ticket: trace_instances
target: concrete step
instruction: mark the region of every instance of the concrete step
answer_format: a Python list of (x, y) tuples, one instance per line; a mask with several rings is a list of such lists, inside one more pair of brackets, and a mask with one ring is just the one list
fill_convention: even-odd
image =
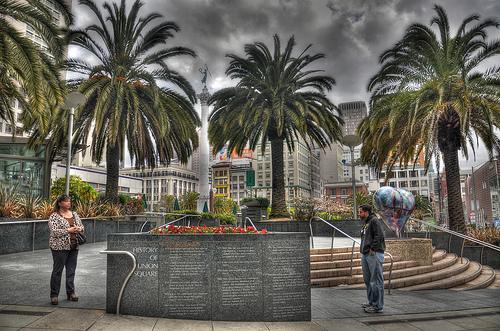
[[(459, 258), (454, 254), (446, 254), (445, 258), (440, 259), (430, 266), (418, 266), (420, 265), (399, 269), (393, 269), (391, 284), (391, 288), (400, 288), (406, 286), (410, 286), (438, 279), (447, 277), (451, 275), (451, 272), (460, 273), (460, 268), (457, 272), (457, 267), (453, 268), (453, 267)], [(311, 285), (315, 287), (339, 287), (347, 289), (361, 289), (365, 288), (362, 275), (361, 273), (357, 274), (356, 275), (353, 270), (353, 277), (346, 276), (311, 279)], [(384, 278), (388, 285), (389, 274), (389, 270), (384, 263)], [(432, 274), (432, 273), (443, 269), (442, 273)], [(441, 257), (441, 252), (436, 252), (437, 256)], [(412, 261), (404, 261), (408, 262)]]
[[(311, 262), (311, 270), (337, 269), (338, 268), (350, 268), (351, 262), (350, 258), (346, 260), (329, 261), (323, 261)], [(353, 262), (353, 266), (361, 266), (361, 259), (354, 259)], [(394, 262), (401, 261), (401, 257), (396, 256), (394, 258)], [(390, 258), (386, 257), (384, 262), (386, 263), (390, 263)]]
[[(419, 290), (442, 289), (446, 289), (464, 284), (477, 278), (481, 274), (482, 266), (480, 263), (474, 261), (470, 261), (464, 257), (462, 264), (459, 260), (452, 268), (447, 268), (446, 272), (450, 276), (441, 278), (445, 274), (431, 273), (433, 281), (426, 282), (421, 284), (410, 286), (406, 286), (400, 290)], [(434, 278), (438, 278), (435, 281)]]
[(488, 266), (483, 265), (480, 273), (477, 278), (471, 280), (464, 284), (450, 288), (452, 290), (461, 290), (461, 291), (485, 288), (492, 284), (495, 280), (496, 276), (496, 273), (494, 269)]
[(485, 288), (489, 289), (500, 289), (500, 270), (496, 269), (494, 269), (495, 273), (495, 277), (492, 283)]
[[(310, 254), (313, 255), (331, 254), (331, 248), (320, 248), (316, 249), (310, 249)], [(350, 253), (352, 249), (352, 247), (334, 247), (333, 252), (336, 253), (345, 253), (349, 252)], [(354, 250), (354, 252), (359, 252), (359, 247), (355, 247)]]
[[(354, 276), (358, 275), (362, 275), (361, 260), (359, 259), (353, 260), (353, 275), (354, 279), (346, 279), (350, 277), (350, 258), (349, 260), (329, 261), (311, 262), (311, 284), (316, 287), (335, 286), (348, 284), (349, 285), (355, 284), (363, 282), (362, 277), (359, 279)], [(401, 272), (395, 277), (396, 270), (406, 270), (409, 268), (416, 268), (420, 264), (416, 261), (401, 261), (401, 257), (394, 257), (393, 278), (419, 273), (413, 269), (409, 269), (412, 271)], [(433, 254), (434, 263), (437, 263), (442, 260), (448, 254), (443, 250), (436, 250)], [(386, 277), (388, 280), (388, 273), (390, 269), (390, 258), (386, 256), (384, 263), (384, 272), (388, 272)], [(440, 265), (439, 263), (435, 268), (437, 269)], [(342, 277), (336, 280), (333, 278)]]
[[(350, 253), (352, 252), (344, 252), (342, 253), (334, 253), (333, 256), (333, 261), (344, 260), (350, 260), (352, 255), (353, 259), (360, 259), (361, 257), (361, 253), (357, 252), (353, 254)], [(315, 254), (310, 256), (310, 261), (313, 262), (332, 261), (332, 255), (330, 254)]]
[[(350, 276), (351, 269), (350, 268), (350, 261), (344, 261), (347, 262), (347, 266), (339, 268), (320, 269), (316, 270), (311, 270), (311, 279), (331, 278), (334, 277)], [(418, 266), (420, 264), (416, 261), (395, 261), (393, 265), (393, 271), (406, 268)], [(353, 263), (352, 274), (355, 275), (362, 275), (361, 261), (357, 259), (357, 263), (355, 266)], [(390, 258), (389, 261), (386, 261), (383, 266), (384, 271), (390, 271)], [(342, 260), (338, 262), (343, 262)]]

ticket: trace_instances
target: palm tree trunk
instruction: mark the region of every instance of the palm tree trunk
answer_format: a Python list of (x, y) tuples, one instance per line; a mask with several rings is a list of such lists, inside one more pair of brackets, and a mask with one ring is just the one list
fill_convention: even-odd
[(443, 153), (446, 172), (446, 179), (448, 203), (448, 213), (450, 230), (463, 233), (466, 229), (461, 196), (460, 175), (460, 171), (458, 157), (458, 149), (453, 150), (449, 150)]
[(272, 171), (272, 207), (271, 209), (270, 218), (281, 218), (285, 217), (289, 218), (290, 216), (286, 208), (285, 194), (284, 181), (284, 171), (283, 148), (283, 137), (278, 137), (271, 140)]
[(118, 203), (118, 195), (119, 173), (120, 149), (119, 145), (117, 140), (116, 145), (112, 147), (108, 145), (106, 155), (107, 176), (106, 183), (106, 197), (110, 203)]

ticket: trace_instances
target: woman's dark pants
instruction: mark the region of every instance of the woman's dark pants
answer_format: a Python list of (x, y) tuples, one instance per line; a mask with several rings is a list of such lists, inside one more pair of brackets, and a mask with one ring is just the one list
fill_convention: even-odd
[(66, 268), (66, 294), (70, 295), (75, 293), (74, 282), (75, 273), (77, 262), (78, 250), (74, 248), (70, 250), (52, 250), (53, 262), (53, 270), (51, 275), (50, 286), (51, 292), (50, 297), (58, 297), (60, 290), (62, 274), (64, 267)]

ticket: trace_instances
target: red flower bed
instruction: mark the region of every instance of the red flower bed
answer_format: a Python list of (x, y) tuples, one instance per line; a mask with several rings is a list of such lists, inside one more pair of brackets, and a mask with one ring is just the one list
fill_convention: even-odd
[(179, 226), (170, 225), (166, 226), (161, 226), (154, 229), (149, 232), (151, 234), (190, 234), (213, 233), (267, 233), (267, 229), (264, 229), (260, 232), (253, 227), (242, 228), (230, 226), (226, 226), (222, 225), (219, 227), (195, 226), (189, 226), (191, 227), (183, 226)]

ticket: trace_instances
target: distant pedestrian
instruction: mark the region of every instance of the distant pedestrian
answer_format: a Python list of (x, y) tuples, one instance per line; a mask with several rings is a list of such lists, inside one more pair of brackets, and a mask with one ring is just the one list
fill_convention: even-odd
[(365, 204), (360, 206), (358, 216), (365, 222), (361, 232), (361, 242), (360, 251), (362, 254), (362, 265), (363, 277), (366, 288), (368, 302), (362, 305), (366, 313), (382, 313), (384, 304), (384, 287), (383, 268), (385, 245), (384, 233), (382, 223), (372, 211), (372, 206)]
[(52, 304), (57, 306), (63, 269), (66, 268), (66, 289), (67, 299), (73, 301), (79, 301), (75, 293), (74, 280), (78, 254), (78, 245), (76, 235), (79, 232), (83, 232), (84, 228), (80, 218), (75, 212), (70, 211), (71, 203), (70, 197), (66, 194), (63, 194), (57, 198), (54, 212), (50, 215), (48, 223), (50, 230), (50, 236), (49, 245), (51, 249), (53, 260), (53, 269), (50, 282), (50, 295)]

